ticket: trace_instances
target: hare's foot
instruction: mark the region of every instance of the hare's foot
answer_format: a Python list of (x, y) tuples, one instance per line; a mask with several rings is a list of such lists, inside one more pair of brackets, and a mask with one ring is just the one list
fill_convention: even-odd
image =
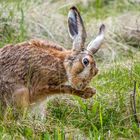
[(29, 109), (31, 113), (30, 112), (30, 116), (36, 119), (38, 119), (44, 122), (46, 121), (47, 113), (46, 105), (46, 101), (42, 101), (44, 102), (39, 102), (35, 104), (31, 105)]
[(79, 97), (81, 97), (85, 99), (91, 98), (92, 96), (96, 94), (96, 89), (88, 87), (86, 89), (85, 88), (83, 92), (82, 90), (83, 94)]

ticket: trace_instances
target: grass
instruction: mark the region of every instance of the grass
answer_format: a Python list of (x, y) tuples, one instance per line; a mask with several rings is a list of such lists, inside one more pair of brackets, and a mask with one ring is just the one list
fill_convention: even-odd
[[(102, 139), (132, 139), (136, 140), (140, 139), (140, 130), (137, 126), (134, 119), (130, 102), (130, 96), (133, 92), (134, 80), (137, 81), (137, 87), (136, 91), (137, 95), (136, 102), (137, 100), (137, 106), (138, 116), (140, 119), (140, 62), (139, 58), (140, 54), (139, 49), (139, 43), (135, 44), (135, 48), (132, 47), (133, 45), (128, 46), (125, 39), (115, 34), (115, 39), (111, 36), (113, 39), (112, 43), (106, 37), (106, 42), (109, 49), (104, 50), (106, 54), (102, 55), (102, 51), (96, 55), (97, 65), (99, 65), (100, 73), (91, 81), (91, 85), (97, 88), (97, 94), (93, 98), (85, 100), (75, 96), (66, 96), (62, 95), (49, 99), (46, 103), (47, 116), (46, 120), (41, 120), (38, 116), (32, 117), (29, 112), (25, 112), (18, 118), (12, 114), (11, 109), (7, 110), (7, 114), (2, 118), (0, 118), (0, 139), (41, 139), (48, 140), (52, 139), (57, 140), (61, 140), (65, 139), (72, 140), (83, 140), (88, 139), (93, 140)], [(57, 2), (51, 0), (45, 3), (44, 1), (40, 0), (37, 3), (33, 0), (27, 2), (25, 1), (18, 2), (20, 1), (7, 0), (0, 3), (1, 8), (0, 11), (0, 47), (4, 47), (4, 44), (20, 42), (35, 37), (39, 37), (55, 41), (64, 46), (69, 47), (71, 43), (67, 33), (66, 24), (66, 14), (71, 3), (65, 3), (62, 1)], [(122, 1), (104, 0), (97, 0), (95, 1), (88, 1), (89, 8), (82, 3), (76, 3), (81, 11), (82, 14), (85, 21), (89, 36), (93, 34), (91, 28), (91, 21), (96, 23), (100, 19), (105, 20), (106, 18), (119, 16), (127, 12), (138, 12), (140, 8), (139, 4), (129, 2), (126, 0)], [(115, 52), (115, 57), (111, 58), (108, 53)], [(55, 20), (54, 24), (51, 23)], [(127, 46), (127, 49), (123, 48)]]
[[(62, 98), (57, 97), (47, 102), (47, 110), (48, 114), (45, 122), (44, 122), (39, 119), (34, 119), (27, 116), (19, 119), (18, 120), (13, 117), (9, 118), (10, 112), (8, 114), (5, 118), (1, 120), (0, 134), (1, 138), (0, 139), (7, 137), (12, 137), (10, 138), (17, 137), (31, 139), (44, 139), (50, 137), (53, 139), (63, 139), (65, 133), (69, 139), (74, 137), (78, 139), (82, 139), (82, 137), (94, 139), (115, 139), (122, 138), (135, 139), (139, 138), (139, 130), (134, 120), (133, 115), (131, 110), (130, 99), (130, 95), (133, 90), (133, 79), (139, 82), (140, 67), (139, 63), (135, 63), (132, 67), (131, 71), (126, 68), (122, 68), (116, 65), (113, 69), (104, 72), (98, 76), (93, 83), (96, 88), (97, 86), (98, 93), (94, 99), (84, 100), (78, 97), (60, 97)], [(137, 93), (139, 96), (139, 89), (137, 89)]]

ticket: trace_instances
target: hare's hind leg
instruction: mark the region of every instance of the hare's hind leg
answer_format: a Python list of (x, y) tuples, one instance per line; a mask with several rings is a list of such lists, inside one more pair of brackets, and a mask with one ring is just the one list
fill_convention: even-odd
[(14, 92), (12, 97), (13, 103), (17, 108), (27, 108), (28, 107), (30, 103), (30, 99), (29, 92), (28, 88), (24, 87), (23, 87), (16, 89), (15, 92)]

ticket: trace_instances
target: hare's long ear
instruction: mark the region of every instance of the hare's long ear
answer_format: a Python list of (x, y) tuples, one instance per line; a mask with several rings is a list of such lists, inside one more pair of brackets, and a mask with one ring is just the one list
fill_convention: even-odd
[(105, 26), (103, 23), (100, 27), (98, 36), (93, 40), (91, 41), (87, 47), (87, 50), (91, 52), (93, 53), (91, 54), (95, 54), (99, 49), (103, 41), (104, 37), (105, 30)]
[(68, 27), (70, 36), (73, 40), (73, 50), (76, 51), (81, 51), (84, 47), (84, 43), (86, 39), (86, 33), (82, 18), (81, 17), (79, 12), (76, 7), (72, 6), (74, 7), (71, 7), (69, 12), (68, 15)]

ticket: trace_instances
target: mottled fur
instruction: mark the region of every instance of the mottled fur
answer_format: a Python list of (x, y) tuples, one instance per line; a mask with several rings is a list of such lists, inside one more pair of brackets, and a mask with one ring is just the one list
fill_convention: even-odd
[[(95, 76), (99, 70), (96, 67), (95, 62), (93, 58), (90, 50), (83, 49), (85, 38), (86, 33), (79, 33), (82, 32), (86, 32), (81, 18), (79, 13), (75, 7), (70, 8), (70, 16), (69, 25), (74, 24), (70, 22), (75, 22), (75, 24), (71, 26), (69, 30), (72, 30), (72, 38), (74, 42), (72, 50), (67, 50), (59, 45), (52, 42), (36, 39), (14, 45), (8, 45), (0, 49), (0, 99), (3, 108), (9, 105), (13, 105), (19, 107), (26, 107), (34, 103), (39, 102), (46, 99), (47, 96), (56, 94), (65, 93), (79, 96), (83, 98), (87, 98), (92, 97), (95, 93), (95, 89), (87, 87), (88, 84), (94, 75)], [(88, 61), (87, 65), (84, 64), (83, 59)], [(74, 25), (78, 25), (73, 28)], [(100, 49), (97, 47), (96, 45), (96, 49)], [(65, 84), (67, 81), (68, 85)], [(99, 45), (101, 43), (97, 42)], [(76, 28), (76, 32), (74, 31)], [(78, 18), (78, 20), (75, 19)]]
[[(37, 101), (38, 100), (43, 99), (48, 95), (56, 93), (65, 92), (59, 86), (57, 91), (54, 86), (58, 86), (68, 81), (64, 64), (64, 59), (66, 63), (69, 60), (72, 54), (72, 56), (73, 56), (71, 51), (66, 50), (63, 48), (55, 44), (51, 43), (47, 41), (37, 40), (31, 40), (31, 41), (15, 45), (10, 45), (3, 47), (5, 48), (0, 49), (0, 99), (3, 104), (10, 104), (14, 101), (11, 100), (18, 100), (13, 96), (16, 96), (21, 99), (23, 95), (21, 94), (25, 94), (30, 99), (26, 99), (29, 104)], [(77, 72), (76, 70), (78, 66), (78, 69), (83, 68), (82, 64), (77, 65), (78, 61), (77, 61), (74, 68), (72, 73), (75, 77), (76, 80), (76, 76)], [(80, 94), (79, 90), (77, 93), (74, 89), (75, 93), (72, 93), (72, 87), (70, 90), (71, 95), (72, 94)], [(53, 89), (49, 87), (53, 86)], [(56, 91), (57, 92), (52, 92), (53, 90)], [(23, 97), (24, 101), (26, 97)], [(83, 55), (85, 54), (80, 54)], [(78, 82), (80, 81), (75, 81)], [(26, 104), (28, 103), (23, 103)], [(19, 93), (19, 97), (18, 96)]]

